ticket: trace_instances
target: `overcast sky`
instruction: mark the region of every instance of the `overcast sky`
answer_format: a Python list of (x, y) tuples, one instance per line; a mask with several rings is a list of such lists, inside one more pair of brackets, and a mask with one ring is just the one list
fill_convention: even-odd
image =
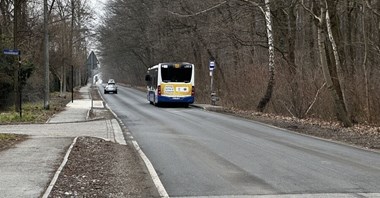
[[(108, 0), (87, 0), (91, 8), (94, 12), (95, 21), (93, 22), (93, 26), (96, 27), (99, 23), (101, 18), (103, 17), (104, 13), (104, 6), (107, 1)], [(90, 39), (88, 49), (91, 51), (96, 51), (96, 45), (94, 40)]]
[(95, 12), (95, 17), (98, 19), (102, 17), (104, 8), (104, 4), (108, 1), (106, 0), (88, 0), (89, 4)]

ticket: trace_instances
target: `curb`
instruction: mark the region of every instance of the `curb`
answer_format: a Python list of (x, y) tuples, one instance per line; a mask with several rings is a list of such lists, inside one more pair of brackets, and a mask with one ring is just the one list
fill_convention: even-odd
[[(141, 149), (138, 144), (137, 141), (133, 140), (132, 139), (132, 143), (135, 149), (136, 150), (143, 161), (147, 169), (160, 196), (160, 197), (169, 198), (169, 196), (162, 183), (158, 176), (158, 175), (150, 161)], [(105, 101), (102, 95), (99, 92), (99, 94), (104, 102), (105, 103), (105, 107), (114, 115), (118, 123), (118, 128), (119, 126), (121, 132), (122, 134), (121, 128), (120, 124), (121, 125), (122, 125), (126, 128), (119, 117), (110, 109), (108, 105)], [(123, 134), (122, 133), (124, 141), (125, 141), (125, 138)], [(132, 138), (133, 139), (132, 135), (130, 135)]]
[(67, 151), (65, 156), (64, 157), (63, 161), (58, 169), (55, 174), (53, 178), (45, 192), (42, 198), (46, 198), (48, 197), (56, 182), (59, 176), (59, 175), (63, 169), (66, 164), (68, 160), (68, 158), (72, 150), (72, 149), (76, 142), (78, 137), (75, 137), (72, 143)]

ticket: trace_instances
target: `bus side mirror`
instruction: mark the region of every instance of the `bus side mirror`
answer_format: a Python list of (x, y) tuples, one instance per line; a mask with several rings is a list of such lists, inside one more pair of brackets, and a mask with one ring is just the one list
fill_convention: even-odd
[(151, 76), (150, 75), (146, 75), (145, 77), (145, 81), (151, 81)]

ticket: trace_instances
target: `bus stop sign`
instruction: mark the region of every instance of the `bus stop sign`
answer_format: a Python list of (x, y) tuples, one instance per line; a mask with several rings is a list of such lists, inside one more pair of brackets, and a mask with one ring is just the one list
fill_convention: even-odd
[(8, 55), (16, 55), (16, 56), (20, 55), (20, 51), (16, 49), (17, 50), (4, 49), (3, 52), (3, 54)]
[(213, 71), (215, 68), (215, 61), (210, 61), (209, 63), (209, 67), (210, 71)]

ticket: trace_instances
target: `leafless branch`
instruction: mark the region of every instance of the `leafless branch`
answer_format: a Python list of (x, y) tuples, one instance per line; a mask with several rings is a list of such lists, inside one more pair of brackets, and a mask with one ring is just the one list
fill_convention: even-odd
[(305, 6), (304, 1), (305, 0), (301, 0), (303, 1), (301, 3), (304, 9), (311, 14), (314, 18), (315, 19), (319, 21), (321, 21), (321, 18), (314, 14), (314, 12), (310, 9)]
[(228, 2), (226, 1), (224, 1), (220, 3), (207, 9), (201, 11), (193, 14), (184, 15), (171, 11), (167, 11), (171, 14), (175, 15), (179, 17), (191, 17), (195, 16), (200, 15), (214, 9), (219, 7), (224, 4)]
[(326, 83), (325, 81), (324, 84), (318, 89), (316, 94), (312, 102), (309, 106), (304, 115), (306, 116), (309, 112), (315, 103), (322, 89), (325, 87)]
[(378, 12), (374, 9), (373, 9), (368, 0), (363, 0), (364, 2), (371, 11), (378, 16), (380, 16), (380, 13)]
[(253, 1), (247, 0), (242, 0), (242, 1), (250, 3), (254, 6), (258, 7), (262, 13), (263, 14), (265, 15), (265, 12), (262, 6), (261, 6), (257, 3)]
[(288, 106), (283, 100), (282, 103), (285, 108), (292, 117), (296, 117), (291, 111), (291, 110)]

